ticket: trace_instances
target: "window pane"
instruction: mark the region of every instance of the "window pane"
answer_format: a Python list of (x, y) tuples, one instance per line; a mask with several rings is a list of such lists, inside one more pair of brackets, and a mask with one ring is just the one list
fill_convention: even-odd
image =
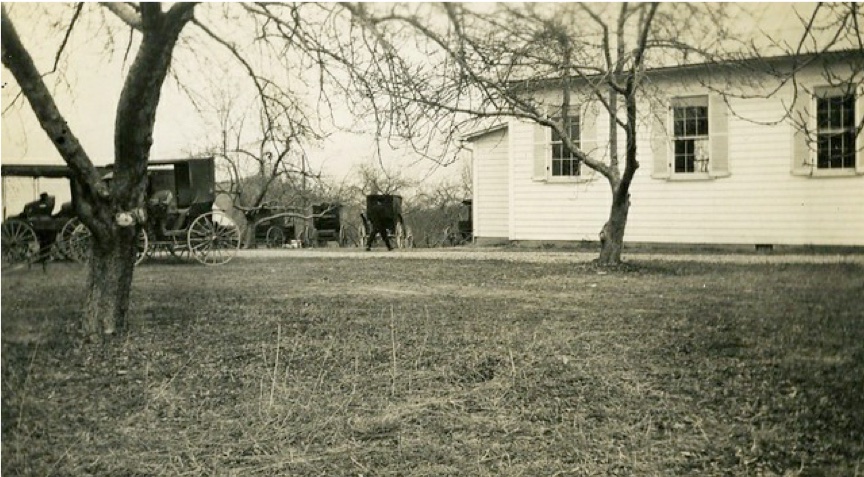
[(856, 149), (855, 145), (856, 143), (855, 130), (853, 129), (842, 134), (842, 138), (844, 143), (843, 152), (842, 167), (847, 168), (855, 168)]
[[(677, 119), (677, 114), (674, 123), (674, 134), (676, 137), (685, 135), (684, 134), (684, 121), (680, 119)], [(676, 111), (678, 111), (677, 108)]]
[(831, 98), (830, 104), (829, 119), (829, 127), (833, 129), (840, 128), (843, 126), (843, 122), (842, 118), (843, 112), (843, 98)]
[(707, 117), (702, 117), (704, 118), (700, 118), (697, 122), (696, 134), (699, 135), (708, 135), (708, 121)]
[(680, 173), (687, 172), (686, 167), (687, 161), (686, 156), (677, 156), (676, 154), (675, 161), (675, 171), (676, 173)]
[[(707, 106), (687, 105), (673, 108), (673, 122), (674, 136), (679, 137), (702, 136), (708, 135), (708, 127)], [(686, 102), (695, 102), (700, 101), (700, 98), (690, 98)]]
[[(696, 140), (690, 139), (684, 140), (676, 140), (674, 144), (675, 173), (692, 173), (696, 171), (696, 165), (697, 159), (696, 155), (697, 149), (696, 144)], [(699, 165), (704, 173), (707, 169), (707, 162)], [(700, 140), (700, 144), (708, 141)]]
[(562, 161), (562, 166), (561, 175), (565, 176), (569, 176), (572, 175), (572, 162), (569, 160), (564, 160), (566, 161)]
[(830, 101), (824, 98), (817, 98), (817, 127), (821, 129), (829, 127), (829, 121)]
[(853, 95), (849, 95), (844, 98), (843, 109), (843, 114), (841, 122), (841, 127), (846, 128), (853, 128), (856, 126), (855, 121), (855, 99)]
[(830, 168), (830, 162), (829, 145), (830, 141), (828, 135), (819, 135), (817, 139), (817, 168)]
[(817, 168), (831, 169), (836, 168), (854, 168), (856, 151), (855, 138), (856, 125), (855, 120), (855, 95), (842, 95), (829, 97), (817, 98)]
[(575, 118), (574, 121), (570, 129), (570, 137), (572, 141), (577, 142), (579, 141), (580, 137), (580, 126), (577, 120)]
[(552, 165), (552, 175), (555, 176), (560, 176), (561, 174), (561, 161), (559, 160), (553, 160)]
[(696, 106), (690, 106), (692, 107), (688, 107), (687, 114), (687, 118), (690, 120), (694, 120), (698, 119), (699, 115), (699, 110), (700, 108)]

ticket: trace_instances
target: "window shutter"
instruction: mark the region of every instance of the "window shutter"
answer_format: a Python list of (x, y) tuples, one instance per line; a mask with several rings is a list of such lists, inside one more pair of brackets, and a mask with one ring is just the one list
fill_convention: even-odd
[(809, 112), (811, 108), (812, 96), (803, 90), (798, 92), (798, 96), (791, 110), (791, 120), (793, 129), (792, 160), (791, 171), (792, 175), (807, 176), (812, 175), (814, 163), (810, 147), (811, 142), (808, 137), (811, 121)]
[(709, 172), (711, 177), (726, 177), (730, 176), (729, 166), (728, 127), (728, 106), (722, 95), (713, 94), (709, 96), (709, 137), (710, 143)]
[(651, 177), (657, 179), (666, 179), (670, 177), (669, 150), (669, 139), (667, 135), (667, 128), (669, 113), (669, 102), (664, 99), (652, 106), (652, 133), (651, 144), (653, 160), (653, 168)]
[(551, 137), (550, 128), (533, 122), (533, 181), (545, 181), (548, 179), (549, 165), (551, 154)]
[[(598, 116), (596, 103), (588, 102), (582, 109), (579, 120), (580, 122), (580, 149), (587, 155), (596, 160), (600, 155), (597, 151), (599, 142), (597, 136), (597, 120)], [(592, 177), (596, 171), (586, 165), (582, 165), (580, 171), (580, 175), (584, 177)]]
[[(856, 144), (856, 163), (855, 170), (857, 174), (864, 174), (864, 131), (858, 129), (857, 133)], [(856, 92), (855, 115), (855, 123), (856, 127), (864, 122), (864, 86), (860, 86)]]

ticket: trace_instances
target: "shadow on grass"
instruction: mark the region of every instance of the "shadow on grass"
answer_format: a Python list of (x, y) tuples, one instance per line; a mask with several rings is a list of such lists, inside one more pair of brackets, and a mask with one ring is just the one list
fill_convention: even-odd
[(864, 408), (860, 378), (864, 373), (864, 319), (858, 304), (864, 284), (860, 267), (840, 265), (726, 265), (638, 262), (619, 272), (580, 265), (297, 259), (240, 260), (219, 268), (183, 264), (142, 266), (136, 273), (130, 333), (98, 347), (77, 347), (66, 328), (82, 305), (81, 274), (70, 267), (47, 282), (32, 274), (3, 284), (3, 471), (12, 475), (555, 475), (851, 475), (862, 466)]

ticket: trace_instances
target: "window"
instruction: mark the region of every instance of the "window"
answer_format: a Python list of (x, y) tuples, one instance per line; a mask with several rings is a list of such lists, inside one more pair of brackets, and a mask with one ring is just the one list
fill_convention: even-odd
[[(574, 177), (580, 175), (580, 162), (577, 157), (564, 143), (561, 136), (553, 129), (551, 139), (552, 150), (551, 173), (551, 177)], [(565, 125), (565, 128), (568, 132), (569, 136), (578, 148), (580, 145), (580, 119), (578, 115), (574, 116), (568, 115), (566, 119), (569, 120), (569, 125)], [(558, 122), (562, 118), (556, 118)]]
[(701, 97), (679, 98), (673, 101), (674, 155), (674, 173), (709, 173), (709, 138), (708, 99), (706, 95)]
[(816, 160), (816, 169), (840, 169), (855, 168), (856, 144), (855, 101), (855, 95), (833, 89), (816, 96), (817, 123)]

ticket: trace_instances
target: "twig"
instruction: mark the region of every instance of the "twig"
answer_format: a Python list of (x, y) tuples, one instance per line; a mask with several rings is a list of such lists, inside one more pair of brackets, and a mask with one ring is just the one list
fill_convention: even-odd
[(274, 398), (275, 388), (276, 384), (278, 367), (279, 363), (279, 354), (281, 346), (281, 324), (277, 323), (277, 340), (273, 371), (272, 376), (270, 394), (269, 401), (269, 405), (272, 409)]
[(391, 396), (395, 394), (396, 388), (397, 366), (396, 342), (395, 331), (395, 319), (394, 314), (393, 307), (392, 304), (390, 308), (391, 314), (391, 339), (392, 361), (391, 393)]
[(38, 349), (39, 349), (40, 341), (36, 341), (34, 348), (27, 371), (27, 375), (24, 382), (21, 387), (22, 391), (21, 400), (19, 405), (18, 416), (18, 420), (16, 428), (19, 432), (22, 424), (23, 408), (24, 404), (26, 395), (27, 388), (32, 372), (33, 366)]
[(84, 4), (82, 1), (77, 4), (71, 20), (64, 37), (56, 53), (52, 69), (43, 75), (43, 77), (56, 72), (58, 67), (59, 62), (74, 28), (83, 8)]

